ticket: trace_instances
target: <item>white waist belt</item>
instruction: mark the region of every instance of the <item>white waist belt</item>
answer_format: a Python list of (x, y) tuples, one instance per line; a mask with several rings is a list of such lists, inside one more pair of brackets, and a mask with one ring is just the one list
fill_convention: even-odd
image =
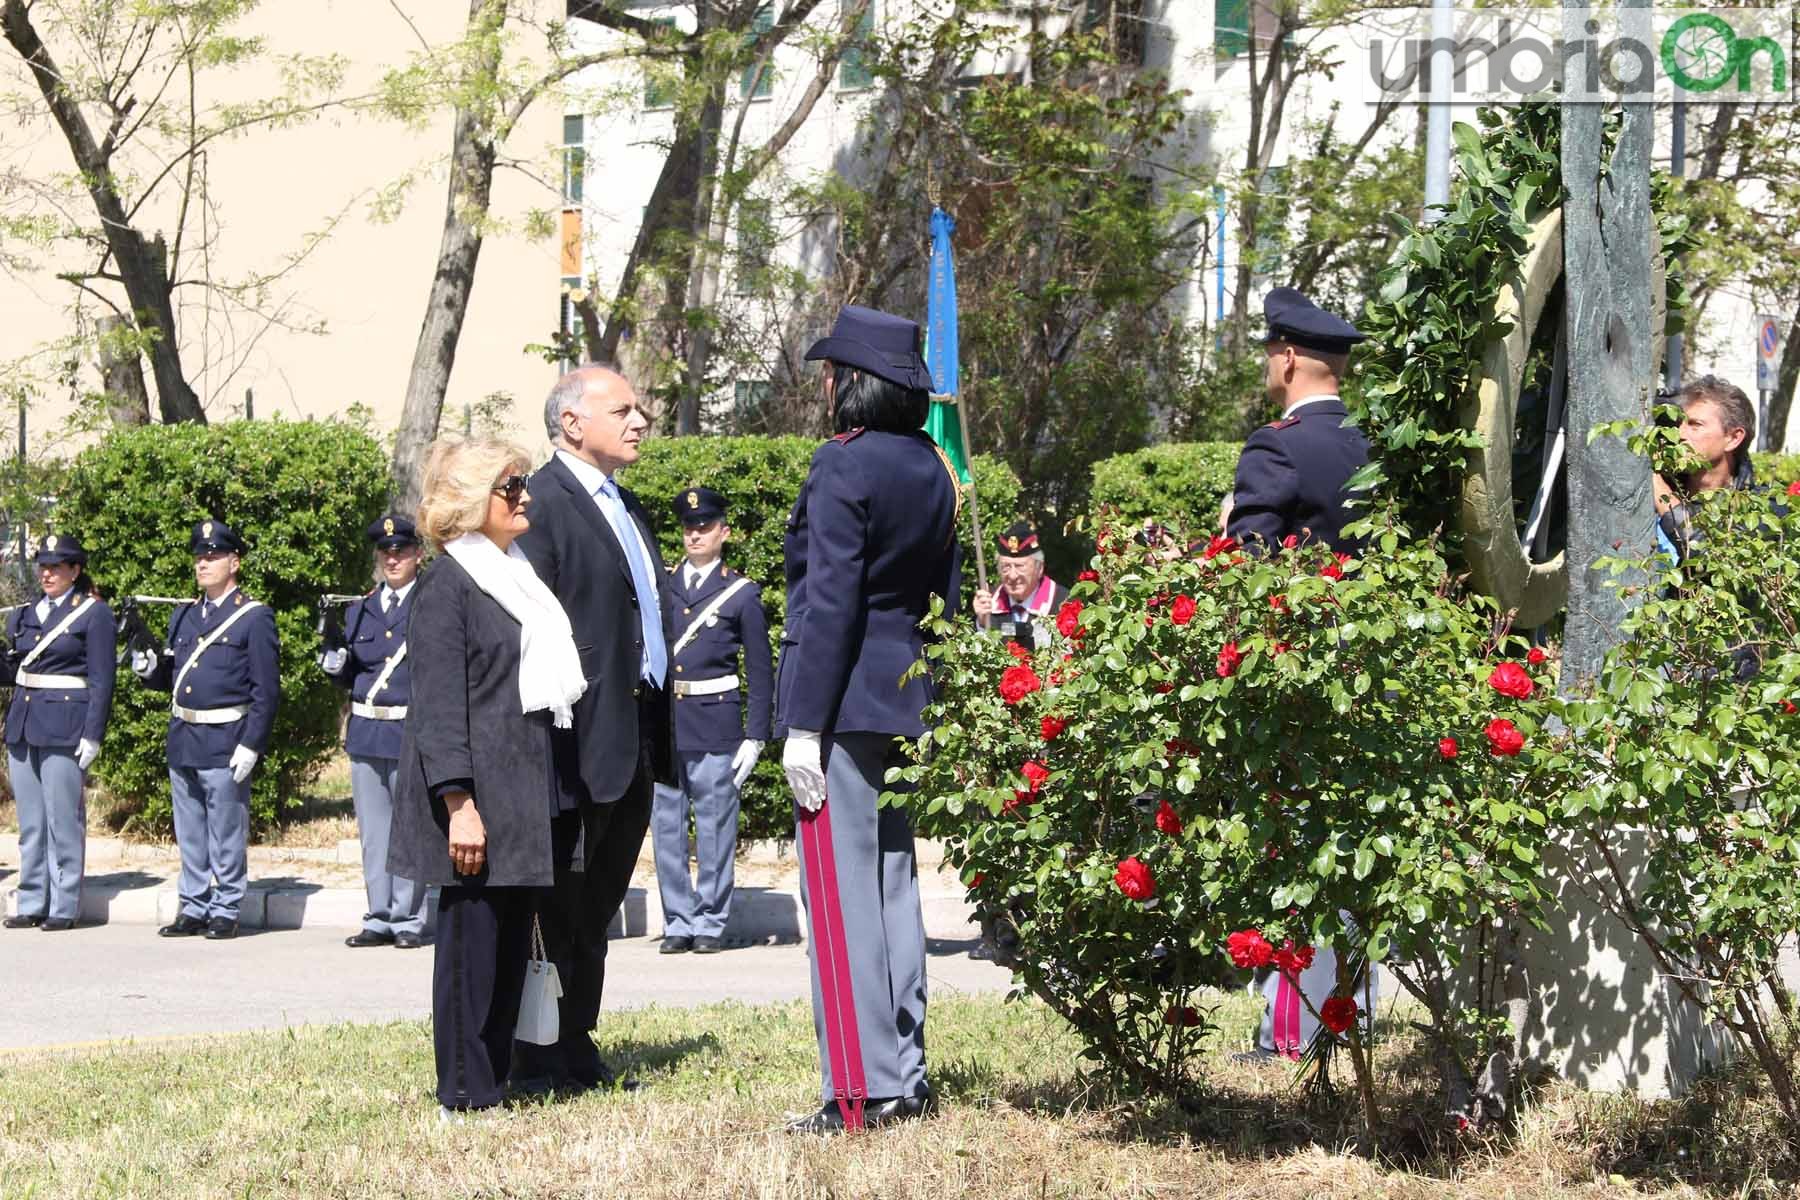
[(85, 677), (68, 675), (42, 674), (24, 671), (19, 671), (16, 676), (16, 683), (21, 686), (39, 688), (72, 689), (86, 689), (88, 685)]
[(220, 725), (232, 723), (242, 719), (247, 715), (248, 708), (241, 706), (207, 709), (192, 709), (176, 704), (171, 706), (173, 715), (178, 719), (191, 724), (210, 725)]
[(374, 720), (404, 720), (408, 712), (407, 705), (392, 705), (386, 706), (374, 705), (359, 701), (353, 701), (351, 708), (353, 715)]
[(700, 696), (720, 694), (736, 690), (739, 685), (738, 675), (732, 675), (706, 680), (676, 681), (672, 686), (674, 696)]

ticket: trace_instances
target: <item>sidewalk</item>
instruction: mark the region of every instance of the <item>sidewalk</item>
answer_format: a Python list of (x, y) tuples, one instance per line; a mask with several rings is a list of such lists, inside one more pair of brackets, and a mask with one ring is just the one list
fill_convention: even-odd
[[(365, 910), (358, 841), (340, 841), (335, 849), (249, 848), (250, 885), (240, 912), (240, 924), (247, 929), (358, 929)], [(157, 925), (173, 922), (178, 912), (178, 860), (174, 845), (133, 843), (116, 837), (89, 837), (81, 914), (82, 922)], [(739, 858), (727, 941), (740, 944), (791, 944), (802, 939), (798, 863), (791, 843), (759, 842), (746, 846)], [(918, 842), (921, 901), (928, 937), (963, 942), (979, 937), (973, 910), (953, 872), (941, 867), (941, 850), (934, 842)], [(660, 937), (663, 919), (647, 842), (621, 913), (611, 926), (611, 937)], [(17, 834), (0, 834), (0, 895), (7, 916), (16, 913), (16, 877), (19, 861)]]

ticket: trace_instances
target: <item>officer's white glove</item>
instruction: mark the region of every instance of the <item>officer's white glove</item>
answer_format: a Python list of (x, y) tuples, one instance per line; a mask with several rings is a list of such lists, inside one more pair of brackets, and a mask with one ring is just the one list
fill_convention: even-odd
[(319, 663), (322, 670), (329, 675), (336, 675), (342, 672), (347, 660), (347, 649), (341, 648), (323, 652), (319, 655)]
[(822, 746), (820, 733), (813, 731), (791, 730), (784, 745), (782, 765), (798, 806), (807, 812), (817, 812), (823, 807), (826, 796), (825, 778), (822, 766)]
[(240, 744), (234, 748), (229, 763), (233, 783), (241, 783), (247, 780), (259, 759), (259, 754)]
[(733, 773), (734, 786), (741, 790), (751, 773), (764, 746), (762, 741), (751, 739), (745, 739), (734, 753), (731, 764)]
[(154, 673), (157, 665), (155, 652), (147, 650), (139, 650), (133, 652), (131, 656), (131, 667), (135, 674), (146, 679)]
[(91, 740), (83, 738), (79, 741), (75, 757), (78, 769), (86, 771), (96, 759), (100, 749), (99, 744)]

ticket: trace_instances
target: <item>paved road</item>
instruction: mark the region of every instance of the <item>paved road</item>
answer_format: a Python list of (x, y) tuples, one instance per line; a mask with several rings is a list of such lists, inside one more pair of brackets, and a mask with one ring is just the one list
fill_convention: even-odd
[[(432, 950), (349, 949), (342, 946), (343, 930), (319, 928), (247, 932), (231, 943), (159, 939), (143, 924), (81, 927), (65, 934), (0, 930), (0, 984), (7, 1001), (0, 1009), (0, 1052), (132, 1038), (147, 1039), (295, 1025), (424, 1017), (428, 1014)], [(805, 996), (808, 978), (804, 946), (753, 946), (713, 956), (659, 956), (653, 939), (631, 938), (610, 944), (607, 1006), (696, 1005), (726, 999), (768, 1003)], [(1007, 971), (968, 957), (969, 942), (934, 943), (928, 970), (933, 992), (1003, 990), (1011, 979)]]

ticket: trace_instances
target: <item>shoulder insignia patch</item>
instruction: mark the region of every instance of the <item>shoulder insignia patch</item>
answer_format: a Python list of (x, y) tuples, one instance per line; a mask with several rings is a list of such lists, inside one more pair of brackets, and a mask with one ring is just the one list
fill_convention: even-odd
[(845, 444), (853, 440), (865, 432), (865, 427), (857, 427), (835, 435), (831, 440), (841, 444)]
[(245, 602), (241, 591), (236, 597), (234, 601), (234, 606), (240, 606)]
[(1269, 428), (1280, 430), (1299, 424), (1301, 419), (1298, 415), (1289, 417), (1269, 422), (1267, 426)]

